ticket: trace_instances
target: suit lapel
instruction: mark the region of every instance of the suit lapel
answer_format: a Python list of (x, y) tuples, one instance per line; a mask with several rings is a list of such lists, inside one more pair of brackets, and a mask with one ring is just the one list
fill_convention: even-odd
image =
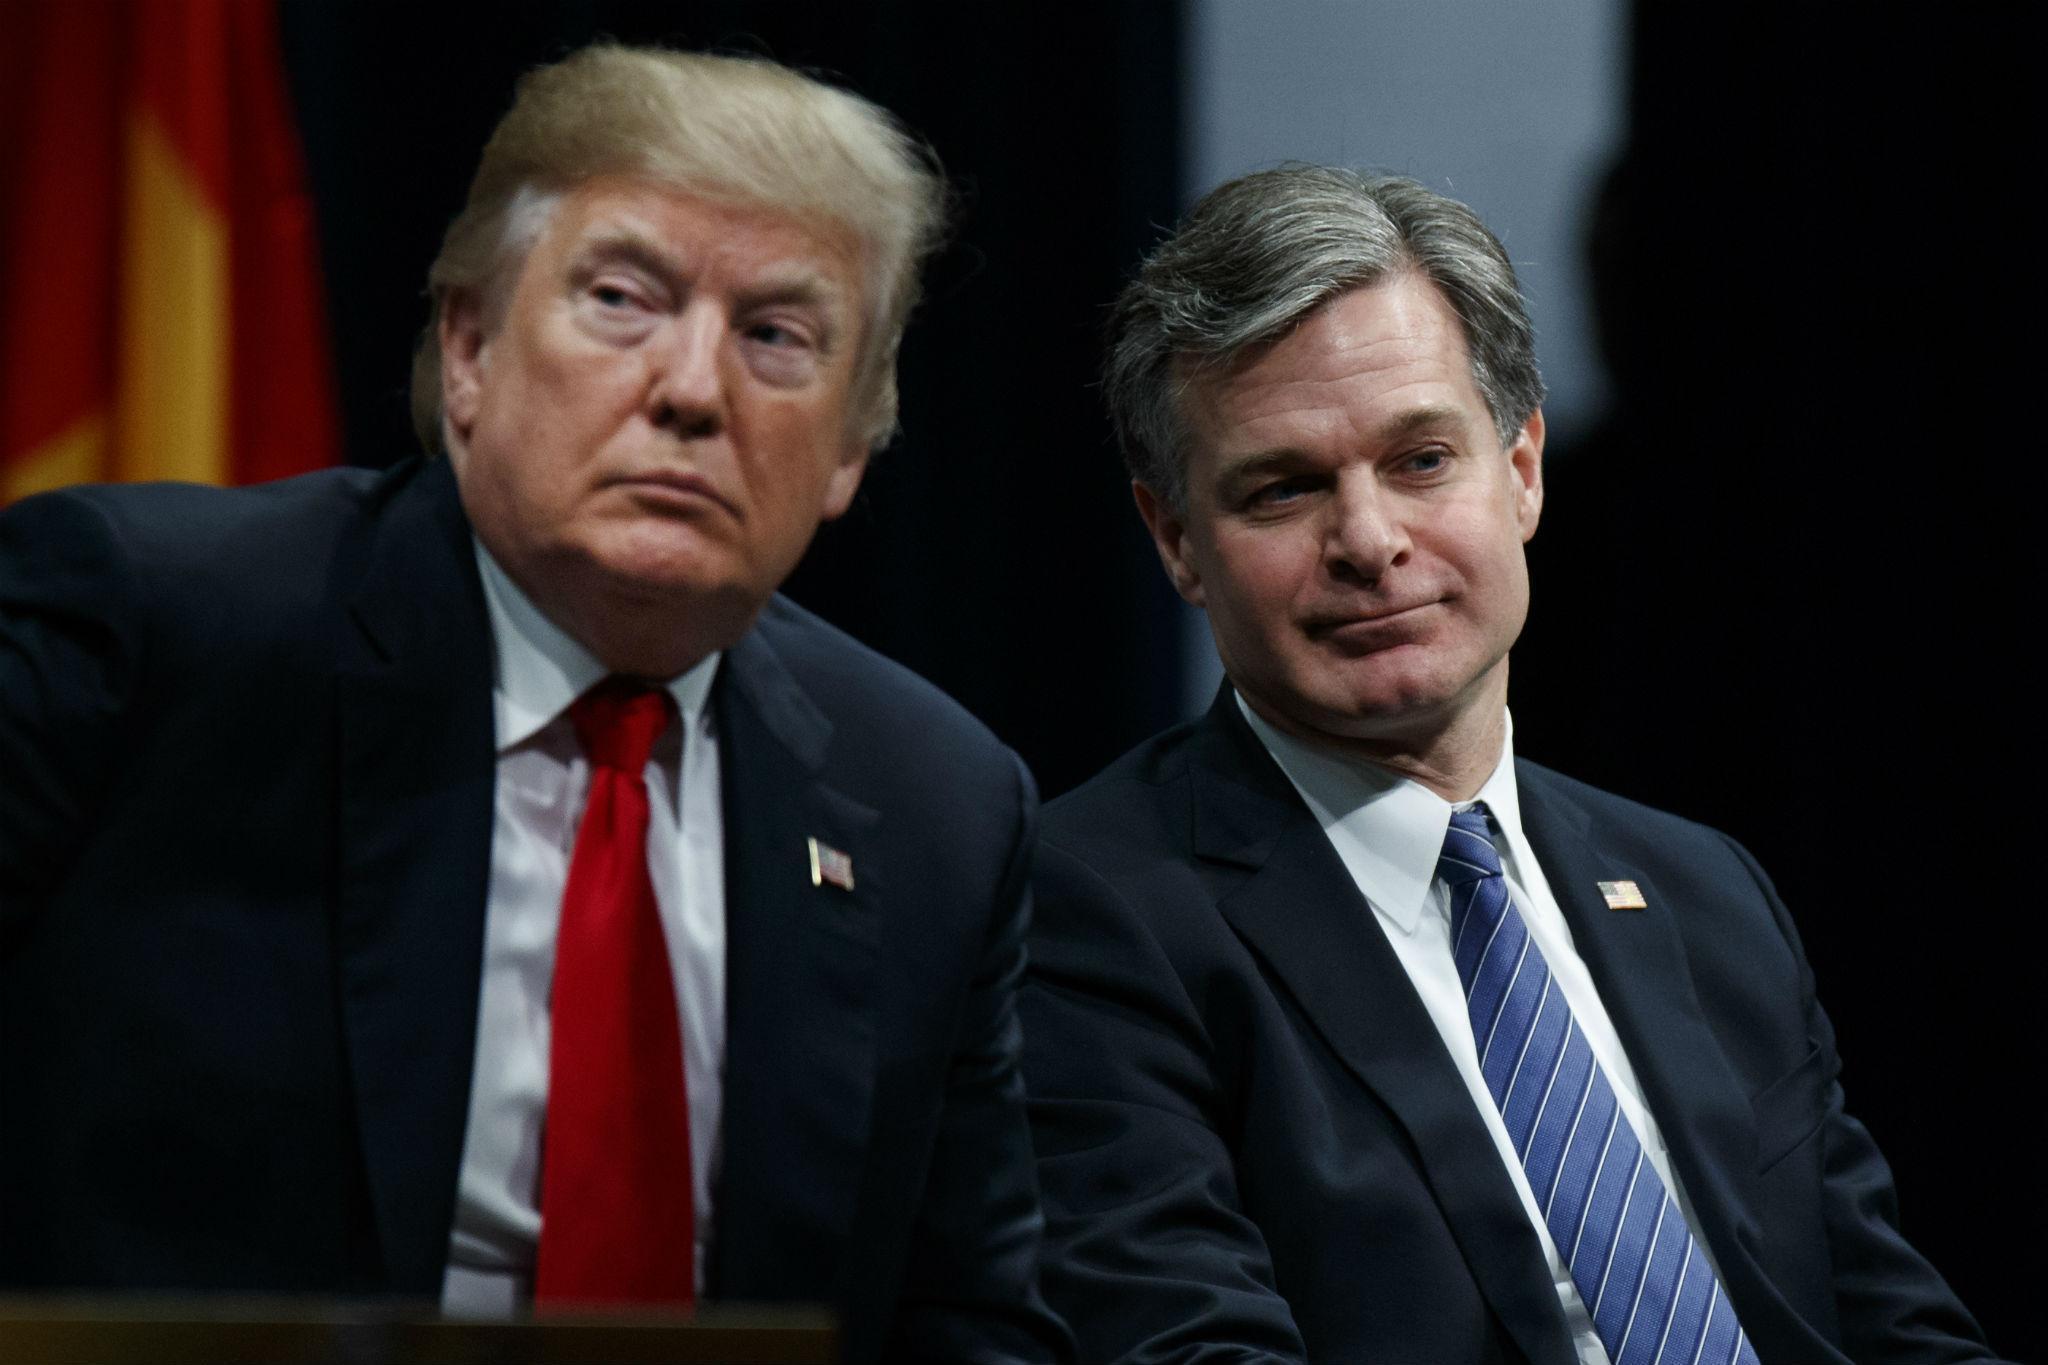
[(1239, 715), (1227, 690), (1205, 722), (1203, 755), (1195, 771), (1195, 853), (1223, 878), (1218, 907), (1344, 1062), (1397, 1120), (1479, 1287), (1523, 1353), (1532, 1361), (1567, 1365), (1573, 1358), (1561, 1311), (1540, 1247), (1483, 1121), (1404, 969), (1326, 836)]
[[(725, 1297), (821, 1295), (834, 1281), (850, 1226), (871, 1123), (877, 1053), (873, 995), (881, 898), (888, 873), (871, 838), (878, 813), (830, 786), (821, 775), (832, 724), (795, 682), (758, 628), (725, 656), (715, 700), (726, 820), (727, 1044), (717, 1238), (709, 1269), (712, 1290)], [(807, 840), (851, 855), (855, 889), (813, 884)]]
[[(1757, 1250), (1758, 1228), (1742, 1211), (1756, 1205), (1754, 1116), (1746, 1094), (1717, 1045), (1696, 995), (1676, 917), (1684, 911), (1662, 896), (1652, 874), (1598, 850), (1588, 814), (1539, 770), (1522, 763), (1517, 772), (1524, 828), (1643, 1089), (1705, 1236), (1724, 1270), (1763, 1282), (1751, 1259)], [(1647, 904), (1643, 910), (1608, 910), (1596, 884), (1602, 880), (1634, 880)]]
[(473, 1058), (491, 832), (494, 775), (491, 654), (487, 620), (469, 538), (446, 460), (437, 460), (390, 485), (389, 500), (371, 519), (359, 588), (347, 607), (337, 658), (338, 829), (336, 934), (342, 1014), (362, 1150), (388, 1288), (407, 1294), (438, 1293), (453, 1219)]

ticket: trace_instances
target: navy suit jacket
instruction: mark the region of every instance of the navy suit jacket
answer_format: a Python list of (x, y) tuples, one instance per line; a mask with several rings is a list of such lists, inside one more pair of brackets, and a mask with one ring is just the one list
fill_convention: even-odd
[[(248, 490), (94, 487), (26, 501), (0, 516), (0, 1285), (438, 1296), (453, 1214), (473, 1056), (493, 812), (492, 644), (467, 526), (446, 461), (373, 474), (339, 470)], [(724, 759), (728, 1024), (718, 1238), (706, 1266), (710, 1298), (826, 1301), (841, 1312), (848, 1360), (1033, 1361), (1060, 1355), (1065, 1335), (1034, 1289), (1040, 1227), (1019, 1078), (1015, 1013), (1036, 800), (1017, 758), (939, 692), (779, 598), (722, 663), (713, 699)], [(806, 839), (849, 853), (855, 887), (812, 886)]]
[[(1245, 723), (1227, 689), (1206, 717), (1146, 744), (1046, 810), (1024, 1011), (1026, 1066), (1048, 1223), (1047, 1295), (1073, 1326), (1088, 1361), (1572, 1363), (1576, 1358), (1539, 1243), (1458, 1071), (1375, 918), (1311, 813)], [(1726, 836), (1521, 762), (1516, 770), (1524, 827), (1643, 1086), (1733, 1302), (1765, 1365), (1983, 1360), (1990, 1354), (1954, 1294), (1898, 1233), (1889, 1171), (1865, 1130), (1844, 1111), (1834, 1039), (1790, 919), (1760, 869)], [(1594, 883), (1627, 878), (1640, 886), (1647, 910), (1609, 911)]]

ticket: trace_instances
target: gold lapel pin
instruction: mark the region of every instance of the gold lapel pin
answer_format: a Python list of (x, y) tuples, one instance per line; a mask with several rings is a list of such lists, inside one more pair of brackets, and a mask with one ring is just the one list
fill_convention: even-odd
[(1642, 910), (1647, 908), (1647, 904), (1636, 882), (1631, 880), (1598, 881), (1596, 885), (1609, 910)]
[(811, 883), (816, 888), (828, 883), (849, 893), (854, 889), (853, 862), (847, 853), (822, 843), (815, 837), (807, 838)]

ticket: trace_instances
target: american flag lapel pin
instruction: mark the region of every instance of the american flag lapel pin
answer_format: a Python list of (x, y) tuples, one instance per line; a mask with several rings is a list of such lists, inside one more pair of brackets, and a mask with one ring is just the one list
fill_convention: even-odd
[(1647, 904), (1636, 882), (1631, 880), (1598, 881), (1596, 885), (1609, 910), (1643, 910), (1647, 908)]
[(854, 888), (853, 862), (847, 853), (822, 843), (813, 836), (807, 840), (811, 881), (814, 888), (829, 884), (850, 893)]

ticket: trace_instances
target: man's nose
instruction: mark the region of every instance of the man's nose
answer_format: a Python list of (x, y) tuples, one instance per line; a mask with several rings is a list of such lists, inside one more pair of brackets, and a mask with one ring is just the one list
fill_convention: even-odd
[(1325, 537), (1325, 563), (1333, 576), (1348, 583), (1370, 585), (1407, 556), (1411, 545), (1394, 500), (1365, 471), (1339, 479), (1335, 497), (1330, 501), (1331, 519)]
[(662, 335), (649, 352), (649, 420), (684, 437), (707, 437), (723, 431), (727, 418), (722, 342), (728, 328), (723, 312), (707, 300), (689, 305), (662, 329)]

